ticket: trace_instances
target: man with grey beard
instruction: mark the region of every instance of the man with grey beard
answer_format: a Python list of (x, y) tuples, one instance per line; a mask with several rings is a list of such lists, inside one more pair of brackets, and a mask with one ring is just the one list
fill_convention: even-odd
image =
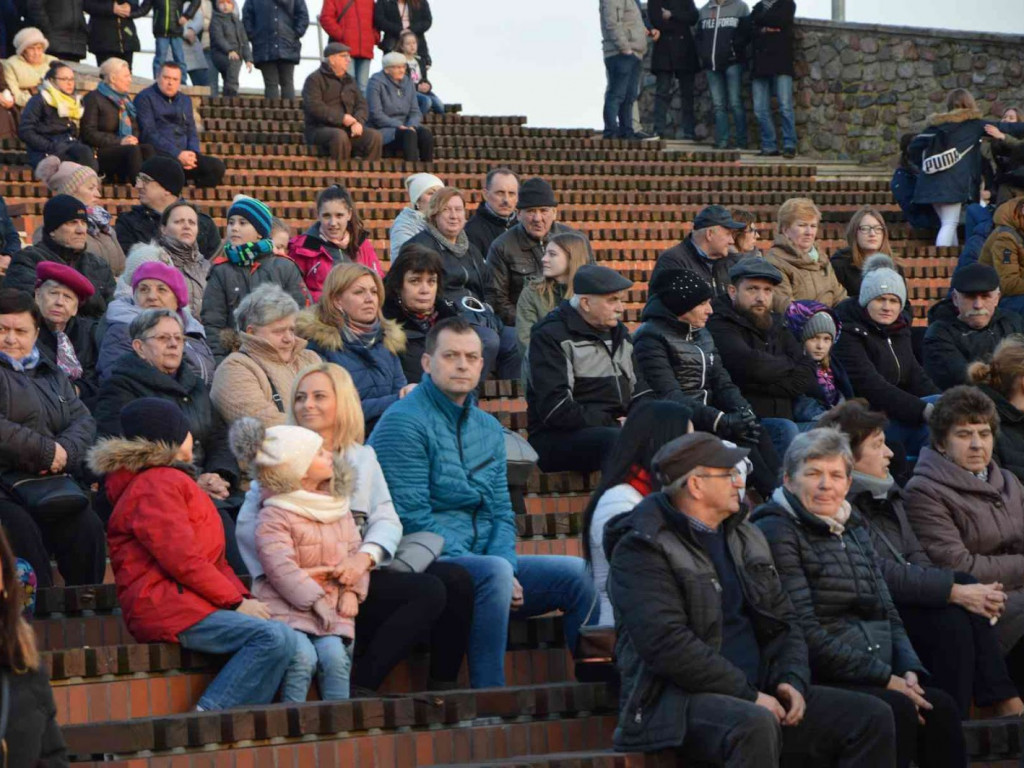
[(1024, 318), (1018, 313), (998, 306), (1001, 297), (998, 272), (990, 265), (975, 263), (957, 270), (953, 276), (950, 296), (937, 304), (929, 311), (929, 324), (923, 343), (923, 366), (937, 386), (944, 390), (954, 386), (967, 383), (967, 369), (970, 363), (989, 357), (1001, 340), (1012, 334), (1024, 333)]

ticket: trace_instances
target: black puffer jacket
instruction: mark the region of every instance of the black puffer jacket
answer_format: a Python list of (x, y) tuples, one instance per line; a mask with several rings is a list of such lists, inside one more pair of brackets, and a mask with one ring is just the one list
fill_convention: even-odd
[[(115, 231), (119, 243), (126, 255), (135, 243), (149, 243), (159, 235), (161, 214), (146, 205), (134, 205), (130, 210), (118, 215), (115, 225)], [(211, 217), (200, 211), (199, 216), (199, 232), (197, 243), (204, 258), (211, 259), (221, 245), (220, 232)]]
[(999, 467), (1011, 472), (1024, 482), (1024, 413), (998, 392), (990, 386), (982, 384), (980, 388), (995, 404), (999, 419), (999, 427), (996, 437), (994, 458)]
[(938, 389), (918, 362), (913, 353), (910, 327), (904, 314), (889, 326), (882, 327), (872, 321), (856, 299), (850, 298), (839, 303), (835, 310), (842, 324), (842, 331), (833, 353), (845, 368), (856, 396), (866, 398), (874, 409), (884, 411), (891, 419), (914, 425), (923, 423), (923, 416), (926, 405), (920, 398), (940, 393)]
[(737, 514), (724, 521), (722, 529), (747, 601), (746, 605), (760, 648), (760, 679), (756, 688), (750, 684), (745, 673), (721, 655), (723, 614), (717, 573), (713, 562), (693, 535), (689, 523), (662, 492), (645, 498), (631, 514), (617, 517), (604, 528), (604, 549), (610, 564), (608, 593), (615, 610), (617, 664), (622, 678), (621, 708), (614, 738), (617, 749), (651, 751), (681, 746), (685, 738), (689, 698), (696, 693), (715, 693), (755, 702), (758, 690), (773, 691), (784, 682), (805, 693), (810, 683), (807, 648), (793, 606), (781, 583), (763, 534)]
[[(813, 679), (822, 683), (874, 685), (885, 687), (892, 675), (902, 676), (908, 671), (925, 671), (913, 649), (876, 560), (868, 531), (853, 510), (841, 535), (833, 534), (824, 520), (807, 512), (793, 495), (779, 487), (769, 503), (755, 510), (751, 519), (762, 531), (770, 544), (775, 565), (799, 617), (808, 648)], [(892, 650), (890, 658), (883, 658), (850, 641), (849, 635), (857, 635), (857, 643), (868, 638), (864, 625), (869, 622), (890, 636)]]
[(521, 222), (493, 241), (486, 255), (487, 264), (492, 274), (488, 299), (495, 311), (506, 325), (514, 325), (518, 298), (529, 279), (542, 275), (541, 261), (548, 241), (551, 237), (561, 234), (578, 234), (586, 241), (590, 260), (593, 261), (593, 254), (585, 235), (560, 222), (554, 222), (546, 238), (539, 240), (530, 235)]
[(463, 297), (470, 295), (483, 302), (487, 300), (487, 290), (491, 283), (492, 273), (483, 256), (470, 241), (468, 249), (463, 256), (458, 256), (448, 241), (435, 236), (428, 228), (411, 238), (406, 243), (416, 243), (437, 252), (441, 256), (443, 275), (438, 290), (440, 296), (458, 308)]
[(401, 304), (396, 295), (389, 293), (381, 309), (385, 318), (395, 320), (405, 332), (406, 342), (405, 351), (399, 356), (406, 379), (410, 383), (419, 383), (424, 373), (421, 362), (425, 349), (425, 340), (429, 331), (437, 322), (458, 315), (454, 305), (440, 297), (435, 304), (436, 317), (432, 321), (419, 319), (410, 315)]
[(657, 398), (678, 400), (693, 410), (693, 422), (695, 430), (712, 432), (720, 414), (738, 411), (749, 406), (725, 369), (710, 332), (704, 327), (695, 331), (688, 325), (681, 322), (656, 297), (649, 300), (642, 314), (643, 323), (633, 334), (634, 368), (643, 371), (646, 381)]
[(625, 417), (634, 401), (651, 394), (640, 370), (634, 368), (632, 354), (633, 346), (626, 326), (621, 322), (606, 334), (590, 326), (568, 301), (563, 300), (552, 312), (534, 326), (528, 351), (527, 384), (528, 430), (531, 436), (544, 430), (569, 431), (598, 426), (619, 426), (619, 417)]
[(485, 204), (481, 203), (477, 208), (473, 216), (469, 218), (464, 230), (470, 241), (481, 253), (486, 255), (489, 251), (491, 245), (495, 240), (517, 224), (518, 220), (515, 214), (507, 218), (503, 218), (491, 212)]
[(25, 144), (28, 149), (28, 163), (34, 167), (47, 155), (57, 155), (65, 146), (78, 139), (78, 125), (69, 118), (61, 117), (56, 108), (46, 103), (41, 93), (36, 93), (29, 100), (22, 111), (18, 129), (18, 136)]
[(693, 242), (692, 235), (688, 235), (683, 241), (660, 254), (650, 278), (651, 283), (659, 273), (666, 270), (683, 269), (695, 272), (706, 280), (712, 287), (716, 296), (726, 296), (728, 287), (731, 283), (728, 273), (731, 267), (744, 257), (742, 253), (731, 254), (719, 259), (711, 260), (700, 254)]
[(152, 28), (154, 37), (179, 38), (183, 36), (183, 27), (178, 24), (178, 20), (183, 16), (190, 21), (201, 7), (201, 0), (190, 0), (186, 7), (186, 0), (155, 0), (152, 4), (153, 14)]
[[(653, 28), (660, 30), (660, 38), (654, 43), (650, 68), (652, 72), (676, 73), (681, 72), (694, 73), (700, 70), (693, 33), (693, 28), (698, 18), (698, 12), (694, 0), (649, 0), (647, 14)], [(667, 19), (663, 18), (662, 10), (667, 10), (672, 15)]]
[(875, 497), (866, 483), (855, 472), (853, 483), (847, 498), (867, 528), (877, 557), (877, 562), (895, 603), (901, 605), (941, 608), (947, 605), (954, 581), (954, 571), (936, 566), (927, 555), (906, 517), (901, 489), (895, 483), (884, 498)]
[[(397, 0), (376, 0), (373, 16), (373, 26), (382, 33), (383, 37), (380, 48), (387, 53), (394, 50), (404, 26)], [(418, 7), (408, 2), (409, 22), (408, 28), (416, 34), (418, 43), (417, 54), (429, 68), (431, 60), (424, 35), (432, 26), (432, 17), (429, 0), (421, 0)]]
[(129, 18), (123, 18), (114, 14), (113, 7), (114, 3), (110, 0), (84, 0), (85, 11), (89, 14), (88, 31), (88, 49), (92, 52), (111, 53), (120, 57), (121, 54), (138, 52), (141, 48), (134, 20), (145, 15), (151, 6), (151, 0), (123, 0), (131, 5), (132, 11)]
[(5, 360), (0, 359), (0, 472), (15, 469), (35, 474), (49, 470), (53, 462), (56, 442), (60, 444), (68, 454), (67, 471), (73, 473), (77, 471), (95, 436), (96, 428), (95, 422), (63, 373), (43, 355), (35, 368), (24, 372), (15, 371)]
[(752, 37), (752, 48), (753, 56), (751, 74), (752, 78), (763, 78), (778, 75), (794, 76), (794, 19), (796, 11), (796, 3), (792, 0), (775, 0), (771, 3), (758, 2), (753, 8), (749, 18), (749, 33)]
[(14, 255), (3, 281), (3, 288), (13, 288), (29, 293), (34, 293), (36, 268), (38, 263), (45, 261), (56, 262), (72, 267), (89, 279), (97, 292), (79, 307), (79, 314), (85, 317), (98, 318), (103, 316), (108, 302), (113, 296), (115, 284), (113, 274), (108, 263), (103, 259), (86, 251), (72, 251), (55, 242), (45, 233), (40, 243), (26, 247)]
[(117, 436), (122, 435), (120, 417), (121, 408), (134, 400), (146, 397), (156, 397), (175, 403), (186, 416), (194, 441), (195, 465), (204, 472), (217, 473), (231, 483), (239, 477), (238, 465), (230, 449), (226, 425), (217, 410), (213, 408), (208, 388), (189, 366), (182, 364), (175, 375), (165, 374), (133, 352), (124, 355), (114, 366), (110, 378), (101, 385), (94, 410), (100, 436)]
[(922, 357), (925, 371), (936, 385), (943, 390), (967, 382), (967, 367), (972, 362), (984, 359), (991, 355), (998, 343), (1009, 335), (1024, 333), (1024, 317), (1017, 313), (996, 308), (987, 326), (982, 329), (973, 329), (957, 316), (955, 307), (949, 299), (943, 299), (929, 311), (929, 323), (922, 345)]
[(760, 418), (793, 418), (793, 400), (801, 395), (816, 391), (815, 362), (804, 355), (803, 349), (787, 328), (782, 315), (773, 314), (773, 325), (766, 331), (760, 330), (747, 318), (736, 311), (727, 296), (714, 300), (714, 313), (707, 324), (725, 367), (733, 381)]
[(87, 49), (87, 27), (82, 0), (28, 0), (24, 3), (26, 24), (40, 29), (49, 42), (48, 50), (52, 54), (63, 54), (68, 58), (77, 61), (85, 57)]

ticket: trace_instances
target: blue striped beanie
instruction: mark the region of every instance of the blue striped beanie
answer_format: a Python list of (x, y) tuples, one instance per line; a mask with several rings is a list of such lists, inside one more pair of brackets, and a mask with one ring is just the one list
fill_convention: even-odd
[(241, 216), (248, 220), (258, 232), (263, 239), (270, 236), (273, 220), (273, 214), (266, 204), (254, 198), (242, 195), (237, 195), (227, 213), (228, 219), (232, 216)]

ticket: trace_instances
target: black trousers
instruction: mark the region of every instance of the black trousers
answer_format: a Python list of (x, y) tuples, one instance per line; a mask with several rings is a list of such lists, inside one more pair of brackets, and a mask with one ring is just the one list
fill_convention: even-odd
[(689, 72), (656, 72), (655, 77), (655, 98), (653, 112), (653, 125), (655, 133), (663, 137), (668, 125), (668, 114), (671, 106), (673, 81), (678, 81), (681, 105), (679, 129), (679, 137), (691, 140), (695, 138), (695, 111), (694, 107), (695, 73)]
[(125, 61), (131, 70), (134, 52), (104, 51), (93, 51), (96, 61), (96, 65), (98, 66), (104, 63), (107, 59), (114, 58), (119, 58)]
[(848, 690), (871, 695), (883, 701), (891, 708), (896, 731), (896, 768), (909, 768), (912, 762), (920, 768), (967, 768), (967, 759), (965, 739), (957, 706), (952, 697), (938, 688), (924, 687), (925, 697), (933, 706), (933, 710), (920, 712), (926, 722), (923, 726), (917, 721), (918, 714), (911, 699), (902, 693), (877, 686), (843, 686)]
[(106, 564), (105, 534), (103, 524), (89, 506), (76, 516), (50, 520), (41, 519), (6, 497), (0, 497), (0, 523), (7, 535), (15, 555), (29, 562), (36, 573), (38, 586), (42, 588), (51, 587), (53, 583), (50, 559), (51, 553), (65, 582), (69, 586), (103, 583)]
[(77, 140), (62, 144), (56, 154), (61, 160), (74, 162), (91, 168), (98, 171), (98, 165), (92, 148), (85, 144)]
[(716, 765), (725, 768), (763, 768), (769, 766), (820, 768), (827, 766), (838, 768), (884, 768), (892, 765), (895, 751), (895, 733), (891, 713), (884, 704), (866, 696), (835, 688), (811, 685), (806, 695), (806, 714), (798, 725), (782, 727), (770, 712), (752, 702), (720, 694), (697, 694), (690, 697), (687, 711), (685, 739), (680, 751), (683, 764)]
[(1000, 649), (995, 630), (985, 618), (953, 605), (937, 608), (925, 608), (900, 604), (898, 609), (909, 637), (922, 662), (931, 674), (929, 683), (947, 693), (955, 700), (961, 720), (968, 719), (972, 699), (978, 706), (988, 706), (1019, 695)]
[(347, 130), (341, 128), (321, 127), (306, 131), (306, 143), (326, 149), (331, 156), (339, 161), (348, 161), (353, 155), (368, 160), (380, 160), (382, 151), (382, 138), (380, 133), (376, 130), (364, 127), (363, 132), (359, 137), (353, 138)]
[(752, 470), (748, 479), (748, 485), (758, 492), (763, 498), (768, 499), (775, 488), (779, 486), (781, 479), (780, 473), (781, 463), (770, 436), (766, 430), (762, 430), (758, 444), (751, 448), (749, 456), (752, 466)]
[(538, 465), (543, 472), (571, 471), (588, 472), (599, 471), (602, 467), (606, 457), (614, 446), (620, 427), (589, 427), (569, 432), (549, 430), (530, 435), (529, 442), (538, 454)]
[(398, 572), (386, 569), (371, 571), (368, 597), (360, 607), (356, 620), (356, 645), (351, 678), (352, 685), (372, 690), (378, 689), (390, 671), (411, 653), (418, 643), (429, 640), (431, 682), (450, 685), (456, 682), (466, 651), (473, 612), (474, 591), (472, 578), (463, 567), (450, 563), (435, 562), (423, 574)]
[(240, 58), (232, 60), (225, 54), (218, 52), (212, 52), (211, 57), (217, 70), (224, 80), (223, 95), (228, 96), (237, 96), (239, 88), (239, 74), (243, 62)]
[(149, 144), (138, 144), (136, 145), (124, 145), (101, 148), (97, 150), (96, 156), (99, 167), (99, 173), (107, 180), (134, 184), (142, 164), (156, 154), (156, 150)]
[(433, 162), (433, 135), (429, 128), (421, 125), (414, 130), (397, 130), (395, 138), (383, 147), (383, 156), (394, 157), (401, 157), (410, 162)]
[(295, 99), (294, 76), (295, 63), (286, 61), (276, 60), (255, 64), (263, 76), (265, 87), (265, 98), (270, 99), (284, 98), (285, 99)]

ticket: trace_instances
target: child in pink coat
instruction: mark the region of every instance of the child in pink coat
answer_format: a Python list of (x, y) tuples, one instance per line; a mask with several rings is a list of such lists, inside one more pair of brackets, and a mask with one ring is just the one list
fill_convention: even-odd
[(356, 614), (367, 594), (369, 574), (355, 580), (348, 577), (347, 560), (357, 554), (362, 540), (349, 506), (353, 472), (344, 459), (325, 449), (320, 435), (302, 427), (281, 425), (265, 429), (260, 421), (246, 417), (232, 425), (231, 445), (241, 463), (250, 468), (253, 478), (259, 481), (263, 500), (256, 527), (256, 551), (265, 574), (253, 584), (253, 594), (268, 606), (272, 618), (290, 626), (297, 633), (297, 649), (281, 683), (283, 701), (305, 701), (314, 672), (322, 700), (348, 699)]

